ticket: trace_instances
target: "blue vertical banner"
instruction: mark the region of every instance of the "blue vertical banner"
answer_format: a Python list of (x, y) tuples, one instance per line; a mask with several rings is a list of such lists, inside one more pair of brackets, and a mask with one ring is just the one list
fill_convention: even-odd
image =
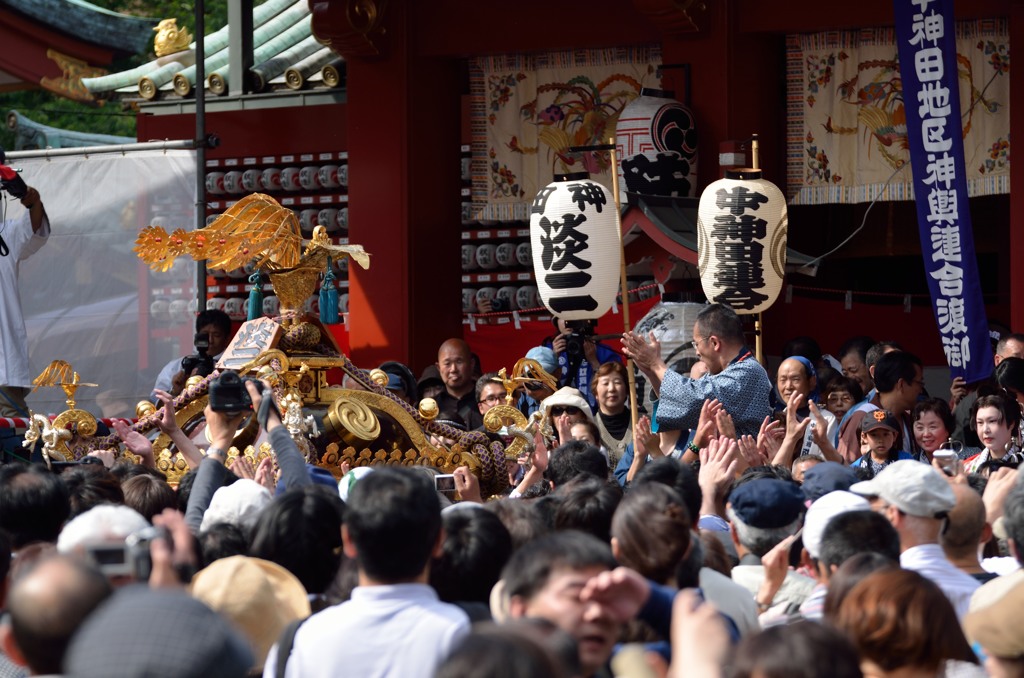
[(953, 6), (953, 0), (894, 0), (895, 24), (915, 198), (925, 271), (943, 347), (952, 376), (961, 376), (969, 383), (989, 377), (993, 369), (992, 351), (974, 247), (965, 169)]

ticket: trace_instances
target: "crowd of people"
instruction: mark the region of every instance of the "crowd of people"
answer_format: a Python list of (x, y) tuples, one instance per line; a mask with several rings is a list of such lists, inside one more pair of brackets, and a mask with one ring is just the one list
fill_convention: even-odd
[[(164, 370), (153, 396), (166, 407), (159, 425), (191, 469), (174, 488), (155, 467), (152, 441), (120, 424), (116, 431), (139, 465), (103, 450), (61, 470), (13, 461), (0, 466), (0, 678), (31, 675), (104, 676), (255, 676), (623, 677), (1024, 676), (1024, 485), (1018, 482), (1024, 378), (1024, 335), (1006, 335), (997, 344), (992, 382), (968, 385), (955, 380), (948, 398), (925, 394), (921, 359), (895, 343), (856, 336), (829, 357), (807, 336), (788, 341), (773, 379), (747, 348), (739, 317), (714, 303), (701, 310), (691, 331), (696, 360), (667, 365), (655, 337), (626, 332), (618, 345), (606, 345), (557, 320), (551, 339), (527, 352), (528, 375), (512, 394), (495, 373), (482, 373), (466, 341), (449, 339), (419, 379), (401, 362), (384, 363), (388, 390), (413, 405), (428, 396), (438, 402), (439, 419), (458, 430), (481, 430), (488, 410), (507, 403), (527, 415), (541, 410), (551, 426), (522, 457), (507, 460), (508, 492), (488, 498), (467, 466), (454, 471), (455, 494), (438, 491), (437, 471), (427, 467), (344, 467), (341, 479), (307, 462), (259, 383), (246, 383), (259, 425), (274, 453), (257, 464), (227, 455), (242, 416), (206, 409), (207, 445), (199, 446), (176, 425), (171, 398), (189, 376), (177, 360)], [(624, 355), (641, 371), (655, 398), (634, 425)], [(47, 225), (37, 193), (26, 197), (32, 211), (16, 247), (46, 236)], [(206, 312), (197, 321), (214, 355), (227, 341), (223, 318)]]

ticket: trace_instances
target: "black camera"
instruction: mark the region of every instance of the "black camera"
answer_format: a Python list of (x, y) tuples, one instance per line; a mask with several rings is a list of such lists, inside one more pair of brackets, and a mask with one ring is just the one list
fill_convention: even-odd
[(28, 189), (23, 179), (19, 176), (18, 171), (13, 168), (6, 166), (6, 156), (3, 148), (0, 146), (0, 188), (8, 193), (14, 198), (20, 200), (26, 196)]
[(0, 189), (4, 190), (15, 199), (20, 200), (24, 198), (27, 194), (28, 188), (24, 181), (17, 172), (16, 170), (0, 163)]
[(585, 345), (594, 335), (594, 325), (590, 321), (585, 320), (581, 321), (570, 321), (565, 324), (573, 331), (566, 336), (566, 344), (565, 351), (570, 361), (581, 360), (585, 355)]
[(225, 371), (209, 384), (209, 405), (213, 411), (229, 413), (237, 413), (249, 411), (252, 407), (252, 402), (249, 394), (244, 382), (251, 381), (258, 383), (255, 379), (240, 377), (237, 372)]
[(170, 536), (165, 527), (147, 527), (130, 535), (122, 542), (96, 542), (85, 545), (86, 556), (106, 577), (130, 577), (137, 581), (147, 581), (152, 571), (152, 561), (150, 553), (150, 544), (156, 539), (170, 540)]
[(208, 355), (209, 345), (209, 335), (206, 333), (197, 333), (194, 338), (194, 346), (196, 350), (196, 354), (184, 357), (182, 361), (182, 369), (186, 377), (192, 376), (194, 370), (201, 377), (209, 376), (214, 370), (214, 362), (212, 357)]

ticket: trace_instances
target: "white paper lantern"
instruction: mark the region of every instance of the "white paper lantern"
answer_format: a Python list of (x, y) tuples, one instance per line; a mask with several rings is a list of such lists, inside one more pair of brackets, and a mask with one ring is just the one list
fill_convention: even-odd
[(775, 185), (763, 179), (760, 169), (727, 170), (726, 178), (710, 184), (701, 195), (698, 211), (698, 265), (703, 289), (708, 300), (729, 306), (740, 314), (753, 314), (766, 310), (774, 303), (782, 287), (785, 269), (788, 224), (787, 207), (784, 195)]
[(616, 146), (619, 159), (620, 201), (627, 204), (627, 193), (671, 197), (694, 197), (696, 193), (698, 155), (695, 119), (690, 109), (674, 99), (673, 92), (644, 88), (639, 96), (622, 110), (616, 126)]
[(557, 175), (553, 182), (539, 191), (531, 207), (530, 227), (534, 270), (541, 301), (555, 315), (565, 320), (580, 320), (600, 317), (609, 310), (614, 302), (618, 288), (620, 253), (615, 200), (607, 188), (591, 180), (586, 173)]

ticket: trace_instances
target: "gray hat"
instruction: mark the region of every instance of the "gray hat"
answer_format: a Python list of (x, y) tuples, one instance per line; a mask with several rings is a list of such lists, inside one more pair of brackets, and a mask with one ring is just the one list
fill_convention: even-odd
[(96, 610), (74, 636), (65, 658), (64, 671), (69, 676), (88, 678), (134, 678), (142, 675), (151, 678), (229, 678), (245, 676), (253, 666), (254, 658), (247, 641), (232, 628), (227, 621), (205, 605), (181, 591), (155, 590), (139, 585), (121, 589)]
[(812, 503), (806, 512), (802, 536), (804, 547), (812, 558), (819, 559), (820, 555), (820, 547), (828, 524), (835, 517), (846, 512), (862, 510), (870, 510), (870, 505), (866, 499), (847, 491), (837, 490), (824, 495)]
[(849, 490), (853, 493), (868, 497), (876, 496), (895, 506), (907, 515), (929, 518), (942, 518), (957, 505), (955, 495), (944, 476), (930, 465), (914, 460), (907, 459), (894, 462), (887, 466), (871, 480), (854, 484)]

